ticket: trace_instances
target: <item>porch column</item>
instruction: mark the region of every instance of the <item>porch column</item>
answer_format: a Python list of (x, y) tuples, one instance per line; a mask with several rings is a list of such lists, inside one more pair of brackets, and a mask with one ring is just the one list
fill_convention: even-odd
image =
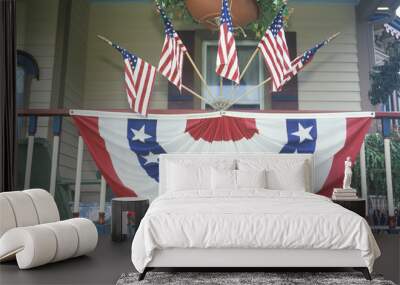
[(105, 222), (105, 205), (106, 187), (106, 182), (103, 175), (102, 177), (101, 175), (101, 184), (100, 193), (99, 212), (99, 224), (104, 224)]
[(82, 166), (83, 154), (83, 150), (84, 146), (82, 137), (80, 135), (78, 138), (77, 163), (76, 170), (75, 186), (74, 191), (74, 201), (73, 216), (75, 217), (79, 217), (79, 206), (80, 200), (81, 182)]
[(32, 162), (34, 146), (34, 138), (37, 131), (37, 116), (33, 115), (30, 115), (28, 121), (29, 119), (28, 128), (28, 143), (27, 150), (26, 165), (25, 170), (24, 185), (24, 189), (29, 189), (30, 187), (31, 172), (32, 166)]
[(366, 200), (365, 207), (366, 205), (366, 210), (365, 212), (368, 217), (368, 194), (367, 185), (366, 166), (365, 147), (365, 141), (364, 141), (361, 147), (360, 154), (360, 166), (361, 186), (361, 197)]
[(51, 161), (51, 163), (50, 188), (49, 190), (51, 195), (54, 197), (55, 196), (55, 192), (57, 175), (58, 155), (59, 155), (59, 143), (61, 131), (62, 121), (62, 116), (55, 116), (51, 119), (53, 119), (52, 124), (52, 129), (54, 137), (53, 138), (52, 163)]
[(388, 206), (389, 224), (389, 228), (395, 228), (396, 224), (394, 213), (394, 202), (393, 193), (392, 176), (391, 159), (390, 138), (391, 124), (390, 119), (382, 119), (382, 129), (384, 140), (384, 144), (385, 166), (386, 178), (387, 194)]

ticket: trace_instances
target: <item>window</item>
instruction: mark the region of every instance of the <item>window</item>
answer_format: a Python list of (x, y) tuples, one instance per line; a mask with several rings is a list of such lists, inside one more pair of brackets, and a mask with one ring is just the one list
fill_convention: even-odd
[[(220, 77), (215, 73), (216, 65), (216, 59), (218, 47), (218, 41), (205, 41), (202, 48), (203, 56), (203, 74), (212, 93), (217, 98), (211, 98), (204, 86), (202, 89), (202, 96), (203, 96), (212, 102), (216, 100), (228, 100), (233, 101), (253, 87), (264, 81), (264, 70), (262, 60), (260, 56), (256, 57), (251, 64), (245, 74), (239, 87), (234, 87), (233, 81), (227, 80), (223, 80), (222, 94), (220, 94)], [(235, 109), (264, 109), (264, 86), (254, 89), (254, 91), (240, 99), (232, 108)], [(238, 54), (239, 65), (242, 70), (257, 46), (257, 42), (253, 41), (237, 41), (236, 43)], [(206, 108), (204, 102), (202, 104), (202, 108)]]

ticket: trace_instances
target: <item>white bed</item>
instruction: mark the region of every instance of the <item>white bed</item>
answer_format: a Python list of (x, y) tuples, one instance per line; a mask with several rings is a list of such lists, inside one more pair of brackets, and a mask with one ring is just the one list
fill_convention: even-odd
[[(151, 205), (139, 227), (132, 245), (132, 261), (137, 270), (142, 273), (141, 280), (149, 269), (157, 267), (295, 267), (348, 267), (361, 268), (367, 279), (372, 269), (374, 260), (381, 255), (367, 222), (358, 215), (331, 202), (328, 198), (313, 194), (313, 163), (312, 156), (307, 154), (246, 154), (176, 154), (160, 155), (160, 178), (159, 189), (160, 195)], [(255, 178), (261, 172), (257, 171), (260, 167), (266, 171), (267, 187), (239, 187), (239, 173), (231, 170), (238, 169), (242, 174), (253, 173)], [(221, 181), (218, 190), (215, 183), (210, 187), (205, 175), (209, 166), (213, 167), (213, 179), (222, 173), (237, 173), (234, 187), (224, 186), (225, 181)], [(189, 171), (197, 169), (196, 175), (192, 177)], [(187, 187), (191, 180), (194, 187)]]

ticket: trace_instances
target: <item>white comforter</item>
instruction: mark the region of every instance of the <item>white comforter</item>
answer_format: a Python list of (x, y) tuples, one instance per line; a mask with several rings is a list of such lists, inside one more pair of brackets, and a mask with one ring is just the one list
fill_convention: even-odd
[(254, 248), (349, 249), (359, 249), (367, 266), (371, 272), (374, 261), (380, 255), (380, 251), (366, 221), (358, 215), (337, 205), (326, 198), (315, 194), (300, 192), (249, 189), (248, 191), (221, 192), (217, 195), (204, 192), (189, 191), (167, 193), (154, 200), (139, 227), (132, 244), (132, 261), (137, 270), (141, 273), (151, 260), (155, 249), (176, 248)]

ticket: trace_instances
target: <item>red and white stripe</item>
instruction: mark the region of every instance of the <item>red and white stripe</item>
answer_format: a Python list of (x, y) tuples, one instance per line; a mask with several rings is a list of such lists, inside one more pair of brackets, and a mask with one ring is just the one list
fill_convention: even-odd
[(217, 57), (216, 66), (216, 73), (221, 76), (228, 79), (233, 81), (237, 84), (239, 84), (240, 74), (239, 70), (238, 59), (234, 35), (229, 31), (227, 23), (220, 25), (220, 33), (219, 40)]
[(130, 108), (134, 111), (143, 115), (147, 115), (147, 111), (155, 80), (156, 68), (139, 58), (138, 57), (136, 66), (133, 71), (128, 59), (125, 60), (125, 87)]
[(285, 78), (285, 74), (289, 72), (291, 67), (291, 62), (285, 36), (285, 33), (283, 29), (279, 31), (276, 37), (274, 37), (273, 33), (268, 29), (258, 45), (258, 47), (263, 55), (268, 69), (272, 78), (273, 82), (273, 92), (279, 91), (284, 84)]
[(289, 71), (289, 72), (284, 75), (284, 81), (282, 82), (282, 86), (284, 85), (299, 73), (305, 66), (302, 61), (302, 56), (298, 56), (292, 63), (292, 67)]
[[(369, 129), (372, 121), (371, 113), (301, 114), (260, 114), (237, 112), (229, 112), (228, 116), (215, 117), (215, 114), (177, 114), (172, 111), (168, 114), (151, 117), (148, 120), (157, 120), (157, 141), (167, 153), (238, 153), (242, 152), (279, 153), (287, 141), (286, 120), (292, 118), (313, 118), (317, 119), (318, 136), (314, 156), (314, 192), (330, 197), (334, 187), (340, 187), (343, 180), (344, 166), (344, 161), (348, 155), (355, 161), (365, 136)], [(83, 139), (97, 166), (114, 192), (119, 196), (147, 196), (156, 197), (158, 192), (158, 184), (141, 166), (137, 156), (131, 149), (127, 139), (128, 125), (128, 120), (144, 120), (135, 114), (127, 113), (73, 110), (72, 117)], [(150, 148), (154, 141), (144, 143), (144, 147)]]
[(181, 91), (182, 83), (182, 77), (183, 61), (184, 53), (188, 51), (179, 37), (175, 31), (173, 39), (168, 35), (166, 35), (158, 67), (158, 71), (164, 76), (172, 83)]

